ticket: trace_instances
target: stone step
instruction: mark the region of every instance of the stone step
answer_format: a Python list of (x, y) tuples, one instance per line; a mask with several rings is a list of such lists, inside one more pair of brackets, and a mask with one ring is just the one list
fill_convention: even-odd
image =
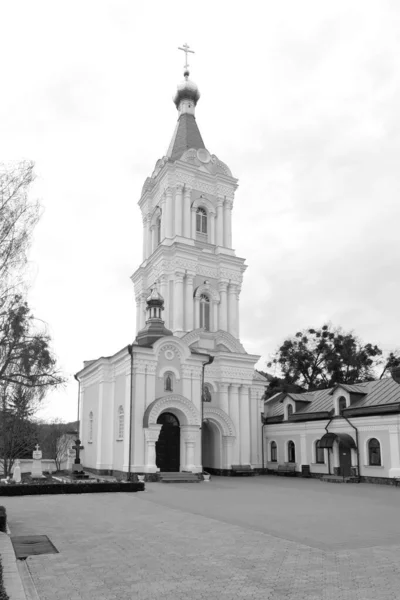
[(165, 472), (163, 473), (158, 473), (158, 481), (165, 483), (197, 483), (201, 480), (198, 474), (194, 473), (172, 472)]

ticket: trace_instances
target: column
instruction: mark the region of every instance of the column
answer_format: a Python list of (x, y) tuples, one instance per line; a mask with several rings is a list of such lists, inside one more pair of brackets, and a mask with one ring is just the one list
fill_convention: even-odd
[(157, 224), (155, 223), (151, 228), (151, 252), (154, 252), (157, 246)]
[(209, 241), (211, 244), (215, 244), (215, 213), (209, 213), (210, 227), (210, 239)]
[(216, 245), (221, 246), (223, 246), (223, 241), (224, 243), (223, 236), (223, 202), (224, 202), (223, 198), (219, 196), (218, 198), (217, 205), (217, 228)]
[(198, 329), (200, 326), (200, 298), (198, 297), (194, 297), (194, 310), (195, 314), (194, 315), (195, 325), (195, 329)]
[(154, 249), (154, 234), (155, 228), (154, 226), (150, 226), (150, 218), (148, 221), (148, 225), (147, 252), (147, 257), (149, 257), (152, 253)]
[(220, 280), (219, 285), (220, 300), (219, 309), (219, 329), (226, 331), (228, 330), (227, 321), (228, 310), (227, 307), (227, 283)]
[(189, 238), (191, 237), (191, 188), (186, 186), (184, 192), (183, 215), (183, 233), (184, 237)]
[(143, 228), (143, 259), (144, 261), (147, 257), (147, 230), (147, 215), (142, 214)]
[(250, 425), (251, 437), (250, 460), (251, 464), (259, 466), (260, 461), (259, 450), (259, 437), (258, 429), (262, 430), (261, 429), (262, 424), (260, 417), (259, 403), (256, 392), (257, 391), (250, 387)]
[(190, 331), (194, 328), (193, 317), (193, 310), (194, 306), (193, 291), (194, 276), (188, 273), (186, 276), (185, 295), (185, 330)]
[(212, 312), (213, 310), (212, 319), (212, 326), (211, 331), (218, 331), (218, 304), (220, 304), (216, 301), (213, 301), (212, 304)]
[(231, 231), (232, 201), (225, 198), (224, 209), (224, 246), (228, 248), (232, 248)]
[(231, 283), (229, 286), (228, 295), (228, 330), (236, 339), (238, 336), (237, 329), (237, 286)]
[(146, 302), (145, 294), (142, 293), (140, 297), (140, 322), (139, 329), (141, 329), (144, 327), (146, 319), (145, 310), (145, 300)]
[(175, 235), (182, 236), (182, 197), (183, 187), (180, 183), (176, 185), (175, 202)]
[(250, 417), (249, 394), (249, 386), (240, 386), (240, 398), (239, 402), (240, 412), (240, 435), (241, 457), (241, 464), (250, 464)]
[(137, 296), (136, 299), (136, 334), (140, 329), (140, 313), (141, 309), (140, 296)]
[(184, 317), (183, 308), (183, 281), (184, 275), (180, 272), (175, 272), (174, 297), (174, 310), (173, 329), (176, 331), (183, 331), (183, 315)]
[(240, 339), (240, 320), (239, 303), (241, 287), (238, 285), (236, 288), (236, 306), (235, 310), (236, 314), (236, 335), (237, 339)]
[(218, 384), (219, 394), (219, 405), (222, 410), (228, 415), (229, 415), (228, 393), (228, 384), (226, 383), (220, 383)]
[(172, 216), (173, 212), (172, 199), (172, 189), (168, 187), (166, 191), (165, 210), (165, 217), (166, 221), (165, 226), (165, 236), (168, 238), (172, 238), (173, 234), (173, 225)]
[(192, 239), (196, 239), (196, 214), (197, 208), (193, 207), (191, 209), (191, 237)]
[(156, 472), (159, 470), (156, 466), (156, 452), (155, 445), (158, 440), (162, 425), (150, 425), (148, 428), (144, 429), (146, 446), (145, 467), (145, 472)]
[(223, 468), (228, 469), (230, 469), (233, 462), (232, 457), (232, 449), (234, 445), (236, 439), (232, 436), (223, 436), (222, 438), (223, 450)]
[[(394, 426), (389, 426), (389, 433), (390, 455), (390, 462), (389, 477), (400, 477), (400, 460), (399, 437), (399, 433), (398, 426), (396, 425)], [(360, 461), (362, 465), (362, 458), (360, 455)]]
[(166, 226), (165, 228), (166, 220), (166, 199), (164, 195), (160, 200), (161, 219), (160, 238), (160, 242), (165, 238), (166, 232)]
[(239, 384), (231, 384), (229, 388), (229, 413), (231, 417), (235, 427), (236, 431), (236, 440), (233, 449), (232, 456), (232, 460), (233, 464), (241, 464), (240, 441), (241, 435), (240, 426), (239, 403), (239, 394), (238, 396)]

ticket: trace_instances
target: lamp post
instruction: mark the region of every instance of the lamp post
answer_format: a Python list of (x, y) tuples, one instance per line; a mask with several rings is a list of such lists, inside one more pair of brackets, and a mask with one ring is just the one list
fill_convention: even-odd
[(200, 426), (201, 432), (201, 445), (200, 449), (201, 453), (201, 461), (202, 471), (204, 470), (203, 467), (203, 433), (204, 411), (204, 405), (203, 407), (204, 401), (204, 374), (206, 365), (210, 364), (214, 361), (214, 357), (210, 355), (204, 355), (208, 357), (208, 362), (203, 362), (202, 367), (201, 390), (201, 428)]

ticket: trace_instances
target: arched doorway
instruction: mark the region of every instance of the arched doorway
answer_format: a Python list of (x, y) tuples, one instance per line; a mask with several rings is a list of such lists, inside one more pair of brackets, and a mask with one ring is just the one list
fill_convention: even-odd
[(202, 443), (203, 468), (207, 470), (207, 468), (215, 469), (219, 469), (223, 468), (222, 461), (222, 438), (221, 433), (217, 425), (211, 420), (208, 419), (203, 422), (203, 434), (202, 438), (203, 444)]
[(157, 424), (161, 424), (162, 426), (158, 440), (156, 443), (156, 465), (160, 470), (162, 472), (178, 472), (180, 468), (180, 424), (178, 419), (174, 414), (167, 412), (160, 414), (157, 420)]
[(351, 449), (349, 444), (339, 439), (338, 445), (339, 457), (340, 470), (340, 474), (344, 477), (350, 477), (351, 473)]

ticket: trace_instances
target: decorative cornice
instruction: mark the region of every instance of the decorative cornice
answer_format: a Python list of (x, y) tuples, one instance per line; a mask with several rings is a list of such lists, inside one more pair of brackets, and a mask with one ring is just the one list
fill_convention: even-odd
[(217, 407), (213, 407), (205, 404), (204, 407), (204, 418), (210, 419), (215, 421), (220, 427), (222, 431), (222, 436), (229, 436), (236, 437), (236, 430), (233, 422), (231, 418), (221, 409)]

